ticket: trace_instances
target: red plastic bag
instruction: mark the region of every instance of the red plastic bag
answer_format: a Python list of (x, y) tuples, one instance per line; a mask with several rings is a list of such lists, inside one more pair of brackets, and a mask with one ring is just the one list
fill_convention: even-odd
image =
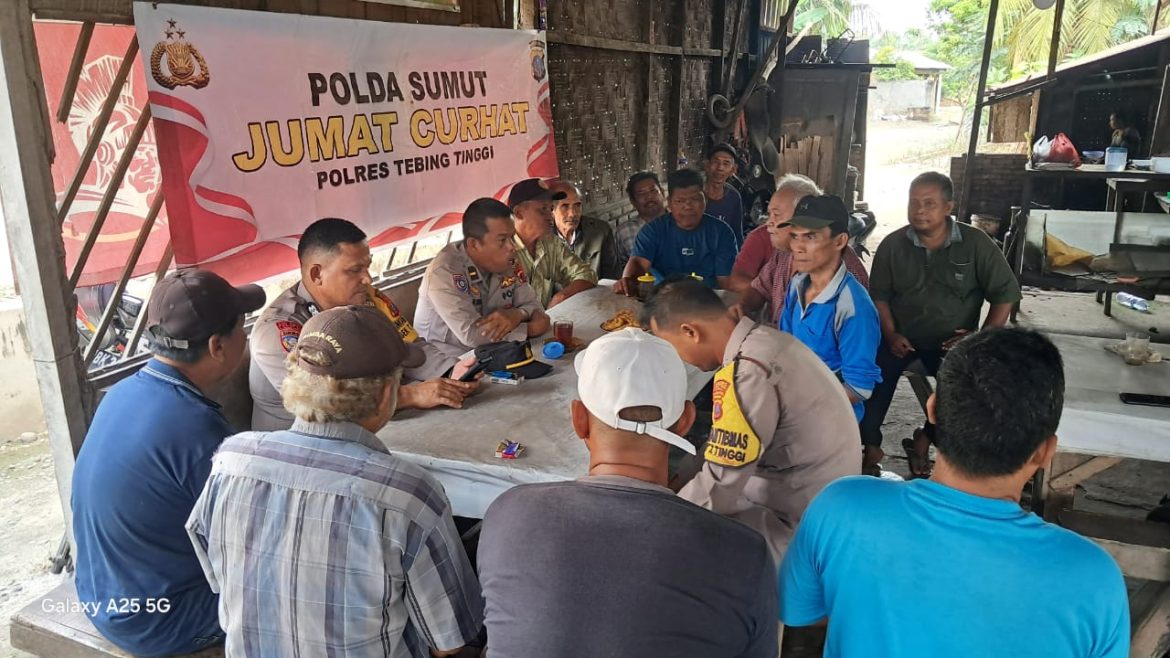
[(1048, 159), (1049, 162), (1063, 162), (1070, 163), (1077, 168), (1082, 164), (1079, 152), (1065, 133), (1058, 133), (1052, 141), (1051, 148)]

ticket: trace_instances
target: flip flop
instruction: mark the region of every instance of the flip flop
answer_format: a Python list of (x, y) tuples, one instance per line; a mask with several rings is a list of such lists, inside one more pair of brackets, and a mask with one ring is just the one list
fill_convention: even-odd
[(907, 457), (910, 474), (910, 479), (927, 478), (931, 477), (932, 466), (928, 457), (924, 459), (916, 450), (914, 440), (910, 438), (904, 438), (901, 443)]

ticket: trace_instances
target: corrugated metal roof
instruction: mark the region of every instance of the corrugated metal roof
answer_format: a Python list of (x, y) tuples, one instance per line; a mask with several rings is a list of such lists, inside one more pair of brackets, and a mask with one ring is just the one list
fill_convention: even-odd
[[(1160, 44), (1170, 39), (1170, 29), (1158, 33), (1130, 41), (1079, 59), (1061, 64), (1056, 67), (1055, 72), (1056, 77), (1100, 62), (1135, 50)], [(1033, 74), (1023, 78), (1019, 78), (990, 89), (991, 94), (1000, 95), (1012, 92), (1020, 88), (1045, 80), (1048, 76), (1046, 72)]]

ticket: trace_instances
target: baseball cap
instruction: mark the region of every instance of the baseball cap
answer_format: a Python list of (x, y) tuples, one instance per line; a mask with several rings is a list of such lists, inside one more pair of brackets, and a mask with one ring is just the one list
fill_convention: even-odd
[[(616, 429), (647, 435), (677, 447), (692, 455), (696, 454), (695, 446), (688, 440), (668, 429), (682, 416), (687, 398), (687, 374), (684, 364), (673, 347), (662, 339), (636, 328), (627, 328), (598, 338), (575, 358), (575, 369), (578, 375), (578, 395), (585, 407), (602, 422)], [(641, 422), (622, 419), (619, 414), (622, 410), (641, 406), (658, 407), (663, 415), (659, 421)]]
[(486, 363), (490, 370), (501, 370), (510, 372), (529, 379), (533, 379), (545, 376), (553, 369), (551, 365), (535, 360), (530, 344), (525, 341), (500, 341), (482, 345), (475, 348), (475, 355), (479, 363)]
[(330, 309), (316, 314), (303, 325), (295, 350), (295, 365), (310, 373), (340, 379), (353, 379), (388, 375), (400, 366), (406, 368), (421, 366), (425, 360), (425, 355), (417, 345), (404, 343), (396, 328), (385, 315), (372, 306), (344, 306)]
[[(196, 269), (183, 269), (170, 274), (155, 285), (147, 307), (147, 327), (151, 342), (170, 348), (185, 349), (208, 339), (217, 332), (222, 331), (241, 315), (257, 310), (265, 304), (265, 293), (260, 286), (253, 284), (235, 287), (213, 272)], [(165, 336), (156, 336), (154, 331), (157, 327)]]
[(818, 196), (810, 195), (802, 198), (796, 206), (793, 218), (787, 223), (803, 228), (814, 230), (829, 227), (834, 236), (848, 231), (849, 215), (841, 198), (833, 195), (826, 195)]
[(552, 191), (545, 182), (537, 178), (529, 178), (516, 183), (509, 192), (507, 204), (510, 209), (514, 209), (522, 203), (534, 200), (562, 200), (568, 196), (564, 191)]

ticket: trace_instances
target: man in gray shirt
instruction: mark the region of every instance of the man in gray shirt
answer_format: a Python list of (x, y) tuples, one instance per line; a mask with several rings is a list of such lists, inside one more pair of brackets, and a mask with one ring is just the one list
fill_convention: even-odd
[(496, 499), (485, 515), (478, 555), (479, 573), (484, 594), (489, 655), (516, 658), (621, 656), (625, 658), (678, 656), (688, 658), (773, 657), (777, 655), (777, 603), (774, 567), (764, 538), (751, 529), (677, 497), (667, 487), (669, 449), (672, 444), (694, 455), (695, 447), (682, 436), (695, 420), (694, 406), (687, 400), (685, 367), (669, 343), (632, 327), (598, 339), (576, 358), (579, 400), (571, 402), (572, 425), (590, 451), (590, 473), (578, 481), (517, 486)]

